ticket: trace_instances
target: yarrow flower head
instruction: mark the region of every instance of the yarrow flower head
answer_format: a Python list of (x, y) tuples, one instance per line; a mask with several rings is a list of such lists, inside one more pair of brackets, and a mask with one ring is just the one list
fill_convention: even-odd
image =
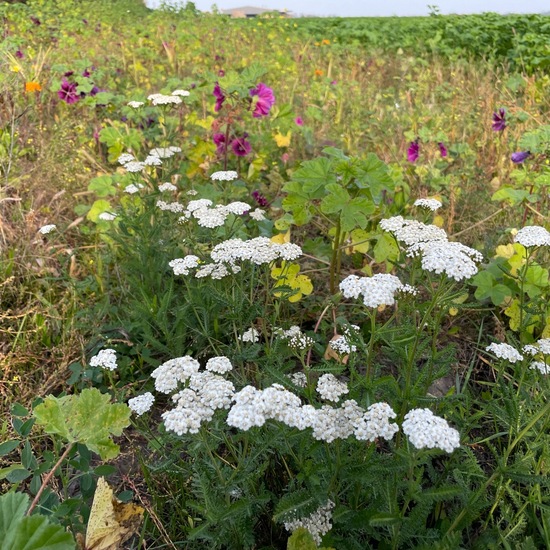
[(116, 214), (115, 213), (107, 212), (107, 211), (99, 214), (98, 218), (101, 220), (106, 221), (112, 221), (116, 218)]
[(390, 218), (381, 220), (379, 227), (384, 231), (393, 233), (397, 241), (403, 242), (408, 246), (423, 242), (442, 241), (447, 241), (447, 235), (445, 230), (434, 225), (428, 225), (418, 221), (405, 219), (401, 216), (397, 216)]
[(116, 350), (107, 348), (109, 349), (104, 349), (90, 359), (89, 364), (92, 367), (100, 367), (109, 370), (113, 371), (117, 369), (117, 365)]
[(177, 96), (183, 97), (187, 97), (191, 94), (190, 93), (188, 90), (178, 89), (174, 91), (173, 90), (172, 95)]
[(178, 190), (177, 186), (169, 182), (164, 182), (166, 183), (160, 184), (157, 189), (161, 192), (174, 192)]
[(506, 343), (493, 343), (485, 348), (487, 352), (488, 351), (492, 352), (497, 358), (504, 359), (512, 363), (523, 360), (524, 358), (514, 347)]
[(129, 398), (128, 404), (129, 408), (139, 416), (150, 410), (154, 402), (154, 397), (149, 391), (143, 394), (130, 399)]
[(37, 231), (41, 234), (45, 235), (50, 233), (55, 230), (57, 226), (54, 224), (48, 224), (43, 226)]
[(414, 206), (416, 206), (428, 209), (434, 212), (439, 209), (442, 205), (442, 204), (439, 200), (431, 198), (420, 198), (422, 199), (418, 199), (414, 202)]
[(341, 396), (348, 393), (349, 391), (347, 384), (339, 381), (334, 375), (327, 373), (320, 377), (317, 383), (317, 392), (321, 397), (322, 399), (335, 402), (339, 400)]
[(450, 427), (444, 419), (435, 415), (428, 409), (413, 409), (406, 414), (402, 425), (403, 431), (408, 437), (410, 442), (418, 449), (427, 448), (437, 448), (450, 453), (460, 446), (460, 437), (458, 431)]
[(193, 255), (188, 255), (182, 258), (175, 259), (169, 262), (169, 266), (172, 268), (175, 275), (188, 275), (190, 270), (199, 266), (200, 261), (198, 257)]
[(391, 440), (395, 434), (399, 429), (398, 425), (390, 422), (390, 419), (394, 419), (397, 415), (387, 403), (383, 402), (379, 402), (369, 406), (365, 414), (353, 420), (352, 423), (355, 429), (354, 432), (356, 439), (370, 441), (372, 442), (379, 438)]
[(151, 375), (155, 380), (155, 389), (160, 392), (167, 394), (177, 389), (178, 383), (187, 381), (191, 376), (199, 371), (200, 363), (190, 356), (183, 357), (175, 358), (167, 361), (155, 369)]
[(137, 109), (144, 105), (144, 102), (140, 101), (131, 101), (127, 103), (127, 105), (135, 109)]
[(212, 181), (232, 181), (238, 178), (238, 173), (235, 171), (218, 171), (213, 173), (210, 177)]
[(534, 246), (550, 246), (550, 232), (543, 227), (539, 226), (526, 226), (518, 231), (514, 238), (514, 242), (518, 243), (527, 248)]
[(259, 341), (259, 337), (260, 335), (259, 331), (252, 327), (243, 333), (239, 338), (242, 342), (248, 342), (255, 343)]
[(332, 501), (328, 500), (327, 503), (308, 516), (297, 519), (292, 519), (288, 518), (284, 523), (285, 529), (289, 532), (293, 532), (300, 528), (305, 528), (311, 535), (318, 547), (321, 543), (322, 537), (332, 529), (332, 510), (335, 505)]
[(274, 334), (278, 336), (278, 338), (287, 342), (289, 347), (300, 350), (304, 350), (312, 346), (314, 342), (314, 340), (302, 332), (299, 326), (293, 325), (287, 331), (281, 328), (274, 330)]
[(149, 95), (147, 99), (152, 102), (153, 106), (166, 105), (171, 105), (169, 104), (176, 105), (182, 103), (182, 99), (180, 97), (172, 95), (167, 95), (156, 93), (158, 94), (153, 94)]
[(218, 356), (212, 358), (208, 360), (205, 367), (207, 371), (215, 372), (220, 374), (224, 374), (232, 370), (233, 366), (231, 362), (227, 357), (223, 356)]
[(550, 355), (550, 338), (545, 338), (543, 339), (539, 339), (536, 343), (527, 345), (523, 347), (523, 351), (529, 355), (534, 356), (538, 354), (546, 355)]
[(384, 305), (393, 305), (395, 302), (395, 293), (404, 286), (396, 276), (389, 274), (377, 274), (370, 277), (359, 277), (355, 275), (350, 275), (340, 283), (339, 288), (345, 298), (357, 298), (362, 295), (364, 304), (368, 307), (375, 308)]
[(550, 374), (550, 365), (546, 363), (539, 361), (535, 361), (528, 367), (532, 370), (538, 370), (541, 374), (546, 375)]

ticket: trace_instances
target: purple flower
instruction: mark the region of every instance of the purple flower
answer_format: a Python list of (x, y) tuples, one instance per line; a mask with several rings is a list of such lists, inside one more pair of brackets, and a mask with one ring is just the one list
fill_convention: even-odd
[(269, 202), (268, 201), (259, 191), (256, 190), (251, 193), (251, 195), (259, 206), (264, 207), (268, 206)]
[(41, 25), (41, 21), (37, 18), (33, 16), (30, 17), (30, 18), (34, 25), (38, 26)]
[(82, 22), (86, 25), (88, 25), (88, 20), (84, 18), (83, 17)]
[(15, 57), (19, 59), (22, 59), (24, 57), (24, 53), (20, 50), (18, 49), (15, 53)]
[(531, 155), (530, 151), (525, 151), (523, 152), (516, 152), (511, 155), (511, 159), (513, 163), (518, 164), (522, 163)]
[(414, 141), (410, 142), (407, 152), (407, 158), (409, 162), (414, 163), (419, 157), (419, 138), (416, 138)]
[(251, 144), (243, 137), (241, 138), (236, 138), (231, 142), (231, 146), (233, 151), (235, 155), (240, 156), (245, 156), (251, 152)]
[(298, 116), (299, 117), (296, 117), (294, 121), (295, 121), (296, 125), (301, 126), (303, 126), (304, 122), (302, 118)]
[(74, 71), (68, 71), (63, 74), (63, 77), (67, 77), (65, 78), (71, 77), (74, 73)]
[(79, 99), (77, 92), (77, 87), (76, 83), (69, 82), (64, 78), (61, 85), (61, 89), (57, 93), (59, 98), (69, 104), (76, 103)]
[(225, 153), (226, 149), (226, 138), (225, 134), (221, 133), (215, 133), (213, 136), (213, 140), (216, 146), (217, 146), (217, 151), (216, 149), (217, 154), (222, 155)]
[(216, 100), (215, 111), (218, 112), (221, 108), (226, 98), (226, 97), (223, 93), (218, 83), (216, 83), (213, 92), (214, 97), (215, 96)]
[(439, 150), (442, 157), (446, 157), (448, 155), (448, 151), (443, 142), (439, 142), (438, 145)]
[(225, 71), (222, 69), (221, 68), (218, 72), (218, 76), (222, 77), (225, 76)]
[(104, 90), (99, 89), (98, 87), (94, 85), (92, 89), (91, 89), (89, 93), (92, 97)]
[(250, 90), (250, 95), (258, 97), (253, 113), (253, 117), (258, 118), (265, 116), (269, 114), (271, 108), (275, 102), (274, 94), (272, 89), (260, 82), (255, 89)]
[(496, 112), (493, 113), (492, 118), (493, 122), (492, 123), (492, 127), (493, 131), (503, 131), (506, 127), (506, 121), (505, 117), (506, 115), (506, 111), (503, 107)]
[(90, 77), (91, 74), (90, 71), (89, 72), (87, 68), (82, 72), (82, 76), (88, 78), (86, 77)]

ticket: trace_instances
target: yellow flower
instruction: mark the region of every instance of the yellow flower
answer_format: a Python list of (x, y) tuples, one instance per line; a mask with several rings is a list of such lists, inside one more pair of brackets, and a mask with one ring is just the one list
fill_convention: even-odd
[(33, 81), (29, 81), (25, 83), (25, 92), (39, 92), (42, 90), (41, 85), (37, 82)]

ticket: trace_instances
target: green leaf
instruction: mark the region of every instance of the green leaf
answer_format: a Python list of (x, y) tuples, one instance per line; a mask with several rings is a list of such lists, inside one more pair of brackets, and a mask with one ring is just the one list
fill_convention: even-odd
[(369, 221), (368, 216), (374, 212), (375, 208), (374, 204), (367, 197), (356, 197), (352, 199), (347, 190), (336, 183), (325, 186), (328, 194), (323, 200), (320, 207), (322, 212), (330, 214), (339, 212), (340, 216), (341, 228), (345, 233), (357, 228), (364, 229), (367, 225)]
[(106, 211), (111, 213), (112, 209), (111, 204), (107, 201), (103, 199), (100, 199), (95, 201), (85, 217), (96, 224), (99, 220), (99, 215)]
[(377, 205), (382, 199), (384, 190), (393, 190), (395, 186), (395, 182), (391, 176), (388, 166), (373, 153), (369, 153), (366, 158), (359, 166), (358, 175), (356, 181), (356, 185), (361, 188), (369, 188), (373, 200)]
[(16, 468), (9, 472), (5, 477), (10, 483), (18, 483), (28, 478), (31, 474), (31, 472), (24, 468)]
[(369, 525), (373, 527), (386, 527), (398, 524), (402, 522), (403, 518), (398, 514), (391, 513), (387, 512), (380, 512), (373, 515), (369, 520)]
[[(332, 169), (332, 161), (324, 156), (313, 160), (304, 162), (300, 168), (293, 173), (291, 182), (299, 183), (303, 192), (313, 198), (320, 198), (323, 194), (324, 189), (327, 184), (336, 183), (336, 176)], [(287, 185), (282, 189), (287, 193)]]
[(76, 546), (71, 534), (65, 531), (61, 525), (50, 523), (46, 516), (36, 515), (25, 517), (17, 523), (8, 531), (7, 535), (2, 544), (2, 550), (74, 550)]
[(95, 388), (83, 390), (80, 395), (71, 395), (58, 398), (49, 395), (43, 403), (36, 408), (33, 413), (39, 423), (47, 433), (58, 435), (70, 443), (80, 443), (85, 445), (91, 450), (97, 453), (104, 460), (112, 459), (118, 455), (119, 449), (110, 438), (111, 435), (121, 435), (123, 429), (129, 425), (130, 409), (124, 404), (111, 404), (109, 394), (103, 394)]
[(112, 177), (108, 175), (102, 175), (104, 176), (97, 177), (91, 180), (88, 186), (88, 191), (94, 192), (98, 197), (104, 197), (110, 195), (116, 195), (117, 190), (113, 183)]
[(12, 439), (4, 442), (0, 444), (0, 456), (3, 456), (8, 454), (18, 447), (20, 441), (16, 439)]
[(496, 201), (506, 201), (513, 205), (520, 204), (524, 200), (528, 198), (530, 194), (529, 192), (525, 190), (508, 187), (503, 187), (492, 195), (491, 200)]
[(27, 415), (31, 412), (22, 405), (18, 403), (14, 403), (11, 408), (11, 414), (14, 416), (22, 417)]
[[(26, 494), (10, 492), (0, 496), (0, 541), (4, 541), (12, 525), (16, 524), (23, 519), (29, 504), (29, 498)], [(3, 544), (1, 549), (4, 550)]]
[(287, 550), (317, 550), (317, 546), (312, 536), (307, 529), (301, 527), (296, 529), (289, 538), (287, 544)]

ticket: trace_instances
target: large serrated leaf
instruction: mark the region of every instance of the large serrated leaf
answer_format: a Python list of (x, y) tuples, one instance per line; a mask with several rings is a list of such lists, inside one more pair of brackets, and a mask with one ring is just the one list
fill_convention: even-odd
[(50, 523), (45, 516), (35, 515), (21, 518), (17, 523), (12, 525), (1, 545), (2, 550), (75, 550), (75, 543), (70, 533), (66, 532), (62, 526)]
[(0, 496), (0, 541), (4, 541), (10, 528), (23, 518), (27, 509), (29, 502), (29, 498), (26, 494), (20, 493), (8, 493)]
[(93, 388), (83, 390), (80, 395), (71, 395), (58, 398), (49, 395), (43, 403), (36, 408), (33, 414), (46, 433), (57, 434), (70, 443), (80, 443), (85, 445), (91, 450), (99, 454), (103, 461), (117, 457), (119, 449), (110, 438), (111, 435), (121, 435), (123, 429), (129, 425), (130, 409), (124, 404), (111, 404), (109, 395)]

